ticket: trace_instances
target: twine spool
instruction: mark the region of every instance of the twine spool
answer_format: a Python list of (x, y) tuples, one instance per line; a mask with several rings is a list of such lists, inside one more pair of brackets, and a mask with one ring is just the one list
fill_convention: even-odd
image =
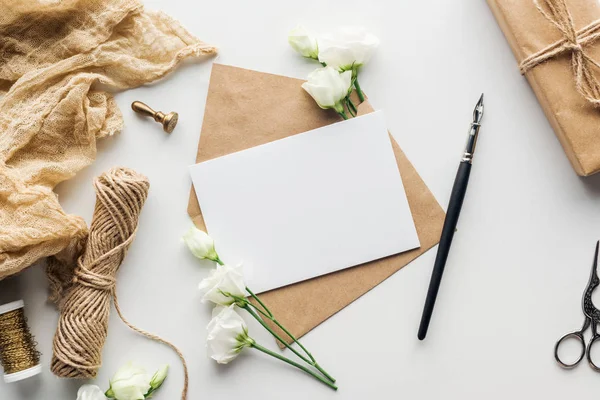
[(40, 355), (36, 348), (36, 344), (28, 326), (24, 311), (24, 302), (20, 300), (0, 306), (0, 362), (4, 370), (4, 379), (6, 383), (16, 382), (36, 375), (41, 372)]
[(115, 168), (99, 176), (94, 183), (97, 200), (85, 249), (79, 258), (74, 272), (73, 283), (61, 305), (61, 313), (53, 344), (52, 372), (58, 377), (86, 379), (94, 378), (101, 365), (101, 354), (107, 335), (111, 298), (119, 317), (128, 327), (152, 340), (165, 344), (174, 350), (181, 360), (184, 371), (184, 385), (181, 398), (187, 399), (188, 377), (187, 365), (180, 350), (171, 343), (160, 337), (137, 327), (129, 322), (122, 314), (116, 293), (117, 273), (137, 230), (139, 216), (148, 194), (149, 183), (146, 177), (132, 170), (125, 168)]

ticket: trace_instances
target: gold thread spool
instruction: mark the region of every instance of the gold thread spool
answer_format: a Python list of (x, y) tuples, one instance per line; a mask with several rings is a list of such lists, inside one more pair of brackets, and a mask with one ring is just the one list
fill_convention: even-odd
[(6, 383), (16, 382), (41, 373), (40, 354), (36, 348), (36, 344), (28, 326), (24, 311), (24, 302), (20, 300), (0, 306), (0, 363), (4, 370), (4, 379)]

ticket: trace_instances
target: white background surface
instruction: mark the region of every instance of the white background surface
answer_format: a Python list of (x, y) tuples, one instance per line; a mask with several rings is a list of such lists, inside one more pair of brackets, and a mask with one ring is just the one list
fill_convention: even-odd
[[(375, 107), (386, 111), (390, 130), (445, 209), (473, 108), (481, 92), (485, 91), (485, 115), (471, 180), (428, 338), (422, 343), (415, 338), (436, 250), (429, 252), (304, 337), (305, 344), (340, 382), (338, 394), (301, 373), (251, 351), (224, 368), (207, 359), (204, 342), (210, 310), (199, 302), (196, 283), (209, 273), (184, 248), (178, 238), (190, 224), (186, 212), (190, 184), (187, 167), (195, 157), (211, 63), (187, 64), (161, 83), (117, 95), (127, 125), (121, 135), (100, 142), (97, 162), (58, 189), (66, 210), (91, 218), (95, 200), (91, 179), (111, 167), (124, 164), (146, 174), (153, 185), (140, 222), (140, 231), (119, 274), (119, 295), (125, 315), (138, 325), (170, 339), (181, 347), (190, 364), (190, 399), (361, 399), (372, 395), (385, 398), (434, 399), (578, 398), (598, 393), (600, 377), (584, 364), (572, 371), (561, 370), (552, 359), (554, 340), (581, 324), (580, 296), (586, 284), (600, 224), (600, 176), (584, 179), (576, 177), (526, 81), (520, 77), (515, 60), (484, 0), (376, 1), (221, 1), (151, 0), (146, 6), (165, 10), (203, 40), (220, 46), (220, 62), (303, 78), (316, 66), (297, 57), (286, 45), (286, 32), (299, 22), (317, 30), (326, 30), (332, 24), (365, 24), (381, 38), (381, 48), (360, 78)], [(47, 285), (42, 268), (36, 265), (18, 277), (0, 284), (0, 302), (23, 298), (43, 356), (45, 371), (40, 378), (9, 386), (0, 381), (0, 399), (74, 399), (79, 382), (60, 381), (48, 371), (57, 313), (45, 300)], [(172, 365), (171, 376), (155, 399), (178, 399), (181, 386), (181, 368), (172, 352), (129, 331), (113, 313), (98, 382), (104, 389), (110, 376), (122, 363), (132, 359), (152, 369), (167, 361)], [(137, 98), (161, 110), (180, 112), (180, 124), (170, 138), (151, 121), (139, 119), (127, 108)], [(260, 342), (275, 346), (253, 323), (249, 329)]]
[(220, 258), (232, 266), (242, 262), (245, 282), (256, 294), (419, 247), (419, 241), (382, 111), (373, 113), (269, 143), (192, 166), (190, 172), (208, 231), (217, 244)]

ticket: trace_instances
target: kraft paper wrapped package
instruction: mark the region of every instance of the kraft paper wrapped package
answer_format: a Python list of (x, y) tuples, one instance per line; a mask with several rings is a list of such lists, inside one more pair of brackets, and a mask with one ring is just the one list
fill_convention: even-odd
[[(336, 112), (321, 110), (301, 87), (302, 80), (218, 64), (214, 64), (211, 75), (202, 129), (196, 162), (201, 162), (341, 121)], [(261, 298), (284, 325), (297, 337), (302, 336), (370, 290), (413, 260), (438, 243), (445, 215), (435, 198), (401, 150), (395, 140), (391, 138), (393, 147), (420, 242), (420, 248), (260, 294)], [(206, 230), (198, 200), (192, 187), (188, 209), (189, 214), (198, 229)], [(367, 100), (358, 106), (359, 114), (371, 113), (373, 109)]]
[(600, 171), (600, 85), (596, 77), (600, 70), (595, 63), (600, 62), (600, 1), (593, 0), (488, 0), (489, 5), (517, 60), (517, 64), (530, 83), (545, 113), (577, 174), (587, 176)]

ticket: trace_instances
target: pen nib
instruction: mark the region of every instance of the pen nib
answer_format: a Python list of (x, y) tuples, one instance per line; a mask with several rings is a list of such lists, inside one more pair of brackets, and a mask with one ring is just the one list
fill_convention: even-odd
[(475, 107), (473, 114), (473, 122), (479, 124), (481, 121), (483, 116), (484, 108), (483, 102), (484, 94), (482, 93)]

